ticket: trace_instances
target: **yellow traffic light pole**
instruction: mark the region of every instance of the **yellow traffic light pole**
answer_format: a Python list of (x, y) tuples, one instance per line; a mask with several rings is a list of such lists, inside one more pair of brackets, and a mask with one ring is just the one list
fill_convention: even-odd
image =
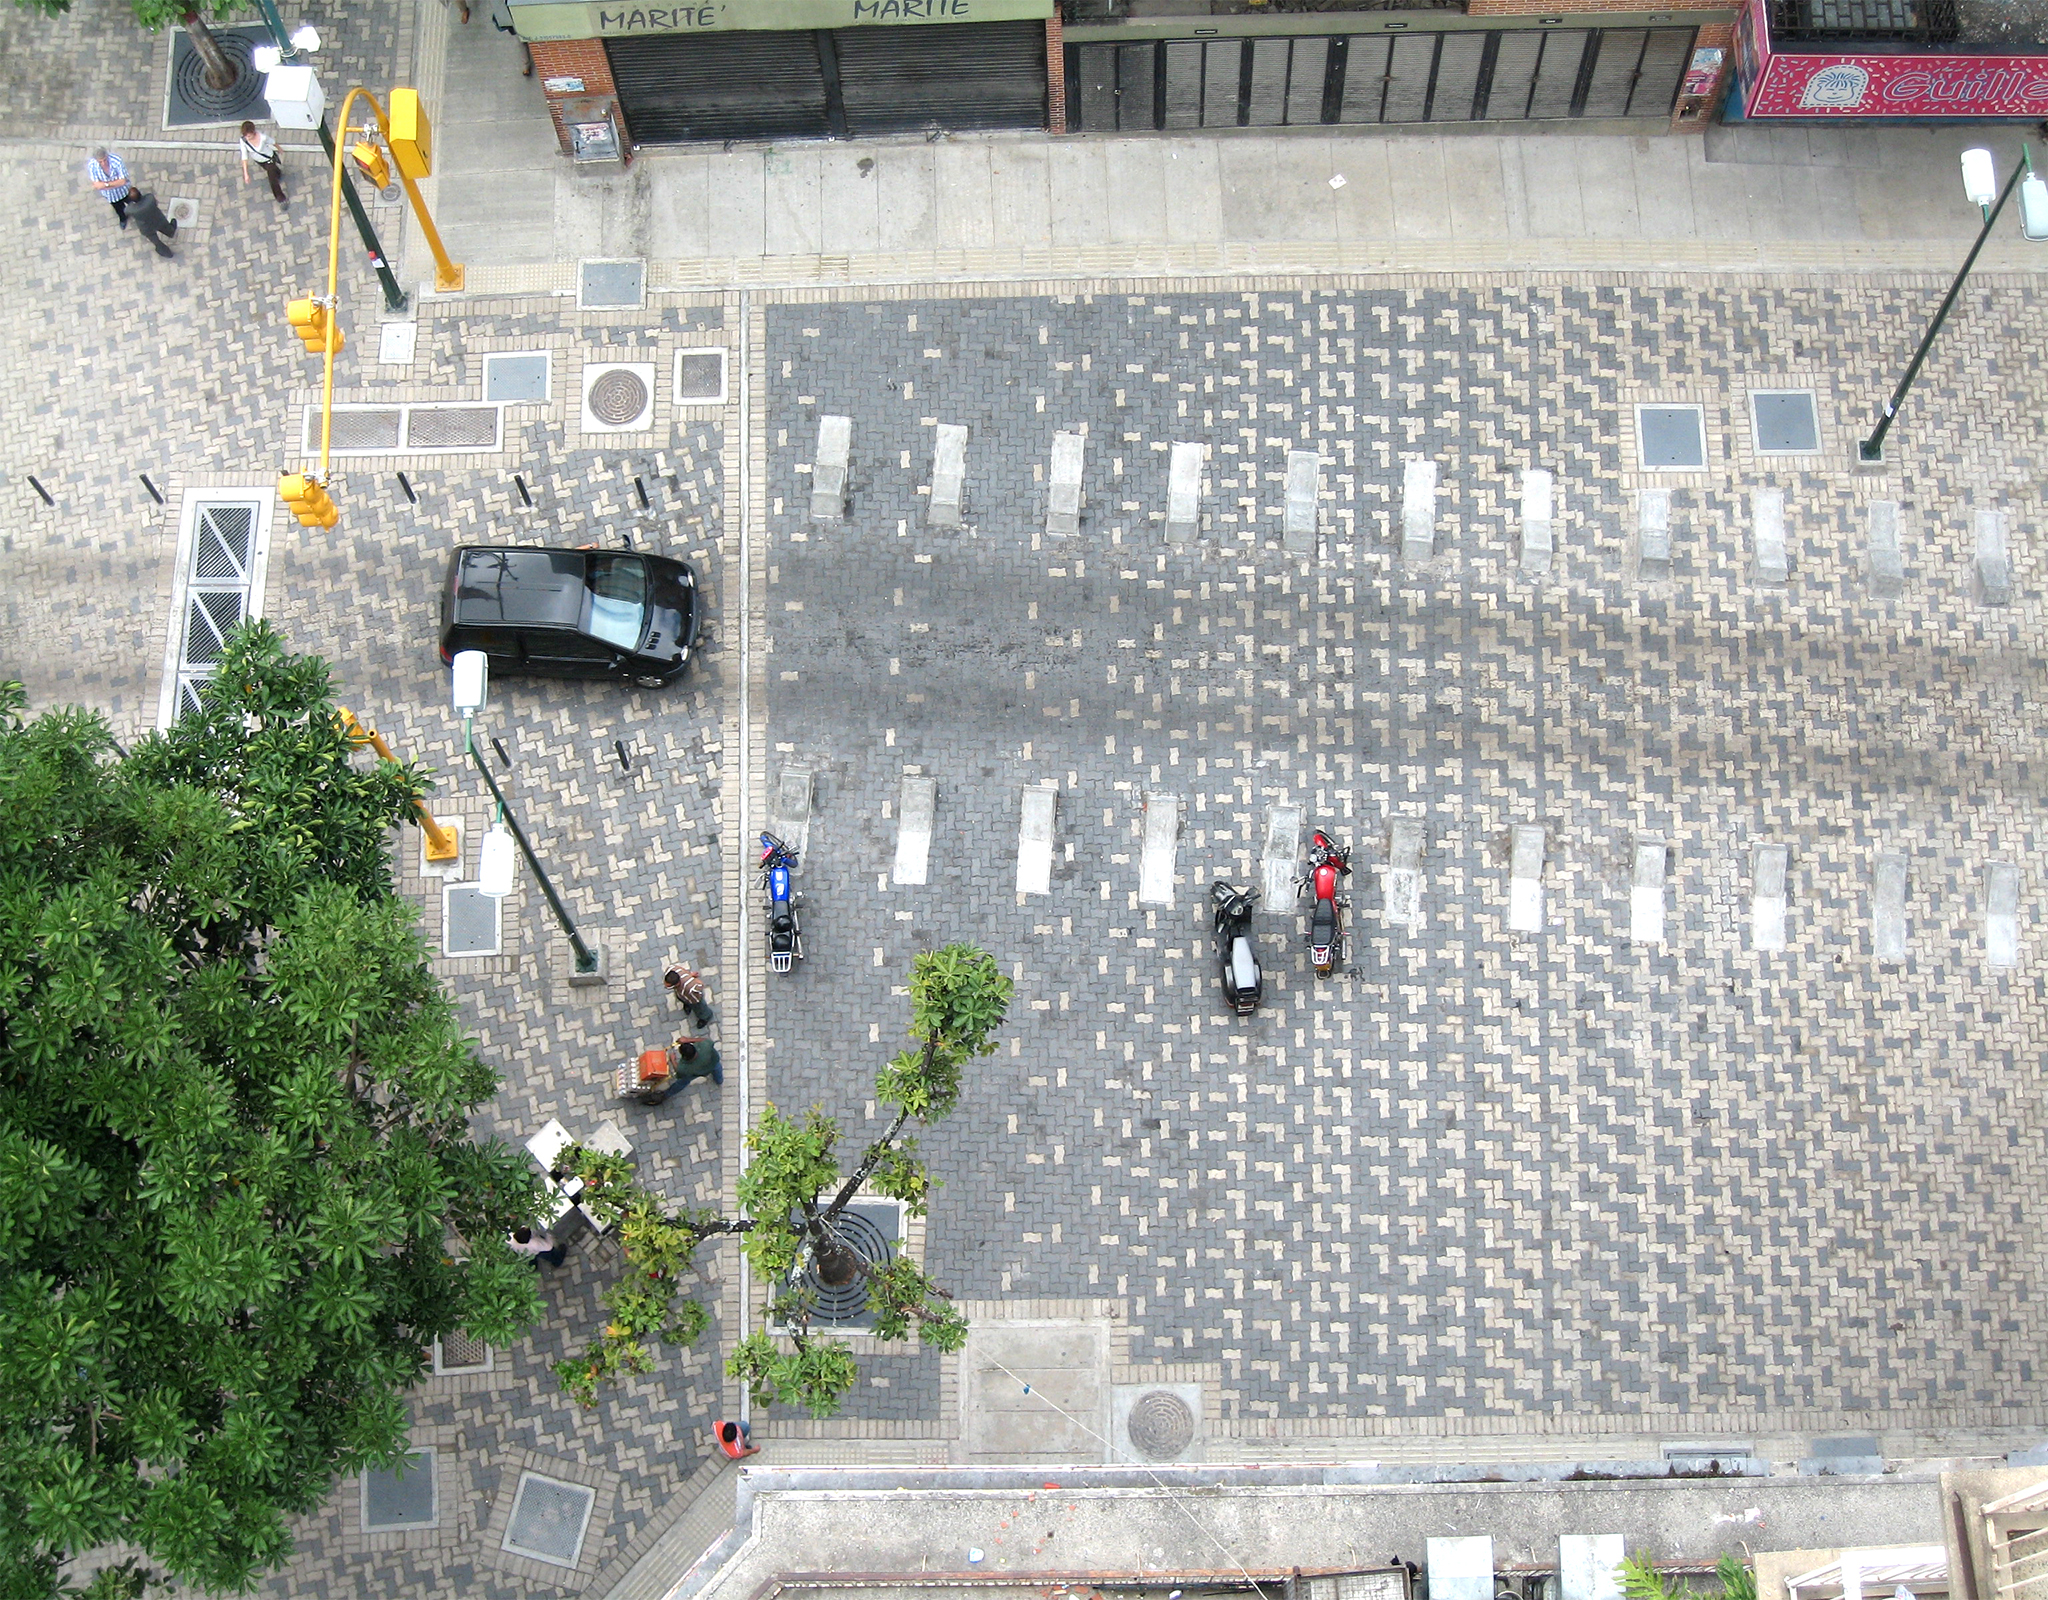
[[(426, 860), (431, 863), (443, 863), (459, 859), (460, 849), (457, 835), (437, 822), (423, 800), (415, 800), (415, 806), (426, 841), (424, 851)], [(382, 759), (396, 763), (397, 759), (382, 736), (364, 726), (348, 708), (340, 707), (336, 711), (345, 735), (356, 745), (368, 744)]]

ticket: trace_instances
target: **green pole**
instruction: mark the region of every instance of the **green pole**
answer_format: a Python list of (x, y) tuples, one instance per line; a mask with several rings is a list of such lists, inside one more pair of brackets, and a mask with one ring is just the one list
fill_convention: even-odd
[(499, 815), (505, 822), (528, 865), (539, 882), (549, 905), (568, 938), (575, 955), (575, 968), (578, 973), (592, 973), (598, 969), (598, 960), (585, 944), (484, 760), (475, 747), (466, 717), (465, 724), (467, 752), (484, 778), (497, 806)]

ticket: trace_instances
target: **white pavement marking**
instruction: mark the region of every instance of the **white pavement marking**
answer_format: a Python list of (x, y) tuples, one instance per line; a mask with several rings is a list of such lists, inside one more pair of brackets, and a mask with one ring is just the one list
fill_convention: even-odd
[(1783, 489), (1765, 488), (1752, 491), (1752, 520), (1755, 550), (1755, 572), (1758, 582), (1769, 585), (1782, 585), (1788, 580), (1789, 566), (1784, 524), (1785, 498)]
[(2011, 578), (2005, 517), (2003, 511), (1978, 510), (1975, 515), (1975, 575), (1979, 603), (1990, 606), (2009, 605), (2011, 598)]
[(1293, 553), (1314, 553), (1320, 488), (1321, 458), (1316, 451), (1290, 450), (1287, 454), (1284, 503), (1283, 548)]
[(892, 874), (894, 883), (901, 885), (923, 885), (928, 883), (928, 862), (935, 815), (936, 783), (932, 778), (908, 775), (903, 777), (899, 805), (899, 824), (896, 855)]
[(1545, 831), (1541, 825), (1525, 824), (1514, 827), (1511, 863), (1509, 927), (1513, 932), (1540, 932), (1542, 920), (1542, 873), (1545, 851)]
[(792, 849), (800, 854), (807, 849), (809, 827), (813, 802), (814, 773), (809, 768), (785, 767), (780, 774), (771, 811), (770, 829)]
[(1173, 901), (1174, 868), (1182, 802), (1177, 795), (1151, 794), (1146, 801), (1140, 869), (1139, 902), (1148, 905), (1170, 905)]
[(1630, 939), (1637, 943), (1662, 944), (1665, 936), (1665, 885), (1667, 850), (1664, 841), (1656, 838), (1641, 838), (1636, 842), (1632, 877)]
[(2006, 863), (1993, 863), (1987, 869), (1987, 906), (1985, 924), (1986, 958), (1992, 968), (2010, 968), (2018, 965), (2018, 906), (2021, 877), (2017, 866)]
[(844, 517), (846, 488), (850, 458), (851, 417), (823, 414), (820, 418), (817, 449), (812, 468), (811, 519), (821, 521), (836, 521)]
[(1658, 489), (1640, 491), (1638, 495), (1637, 544), (1637, 574), (1642, 581), (1660, 581), (1670, 575), (1670, 535), (1669, 531), (1670, 491)]
[(1303, 814), (1298, 806), (1276, 805), (1270, 810), (1267, 833), (1262, 855), (1263, 899), (1268, 908), (1278, 910), (1286, 906), (1295, 894), (1295, 881)]
[(1431, 1600), (1492, 1600), (1496, 1590), (1492, 1536), (1439, 1537), (1426, 1539), (1426, 1566)]
[(1422, 876), (1420, 863), (1423, 841), (1423, 825), (1419, 819), (1397, 818), (1392, 823), (1389, 867), (1386, 876), (1386, 903), (1385, 920), (1390, 924), (1413, 930), (1421, 925)]
[(1057, 802), (1057, 789), (1054, 782), (1046, 781), (1023, 789), (1018, 846), (1016, 888), (1018, 894), (1049, 894)]
[(936, 424), (933, 470), (928, 520), (932, 526), (954, 528), (961, 526), (963, 518), (965, 459), (968, 430), (964, 425)]
[(1401, 557), (1404, 562), (1424, 562), (1432, 558), (1436, 511), (1437, 463), (1426, 460), (1411, 460), (1404, 463), (1402, 499), (1402, 542)]
[(1624, 1536), (1619, 1534), (1599, 1535), (1567, 1535), (1559, 1535), (1559, 1600), (1621, 1600), (1622, 1592), (1618, 1571), (1624, 1558)]
[(1759, 845), (1754, 853), (1751, 948), (1760, 951), (1780, 951), (1786, 947), (1787, 880), (1789, 849), (1782, 845)]
[(1553, 476), (1548, 470), (1531, 468), (1522, 472), (1520, 565), (1522, 571), (1534, 574), (1549, 573), (1554, 551), (1553, 528)]
[(1078, 533), (1085, 440), (1081, 433), (1057, 432), (1054, 437), (1051, 454), (1046, 532), (1052, 535), (1073, 535)]
[(1165, 535), (1168, 543), (1178, 546), (1186, 544), (1198, 532), (1201, 478), (1205, 449), (1201, 443), (1175, 443), (1171, 446)]
[(1867, 543), (1868, 583), (1873, 595), (1885, 598), (1897, 598), (1903, 591), (1903, 570), (1899, 531), (1899, 504), (1893, 501), (1871, 501), (1867, 508)]
[(1907, 891), (1907, 862), (1902, 854), (1888, 852), (1880, 855), (1876, 861), (1872, 906), (1873, 938), (1876, 957), (1880, 962), (1897, 963), (1906, 960), (1907, 928), (1905, 910)]

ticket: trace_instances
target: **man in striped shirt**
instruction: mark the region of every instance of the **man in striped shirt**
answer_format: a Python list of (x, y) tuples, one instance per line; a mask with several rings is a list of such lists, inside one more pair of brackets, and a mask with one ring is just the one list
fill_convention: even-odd
[(96, 189), (110, 204), (121, 228), (128, 227), (128, 207), (135, 195), (122, 159), (103, 148), (97, 148), (92, 151), (87, 164), (88, 177)]

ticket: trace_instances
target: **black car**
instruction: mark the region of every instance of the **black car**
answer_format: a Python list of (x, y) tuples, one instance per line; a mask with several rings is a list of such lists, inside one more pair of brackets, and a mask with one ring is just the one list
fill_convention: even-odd
[(687, 564), (664, 556), (613, 550), (470, 546), (452, 552), (442, 603), (440, 654), (445, 663), (466, 649), (484, 651), (494, 672), (521, 672), (544, 676), (618, 678), (649, 688), (664, 686), (684, 674), (696, 641), (699, 621), (695, 575)]

